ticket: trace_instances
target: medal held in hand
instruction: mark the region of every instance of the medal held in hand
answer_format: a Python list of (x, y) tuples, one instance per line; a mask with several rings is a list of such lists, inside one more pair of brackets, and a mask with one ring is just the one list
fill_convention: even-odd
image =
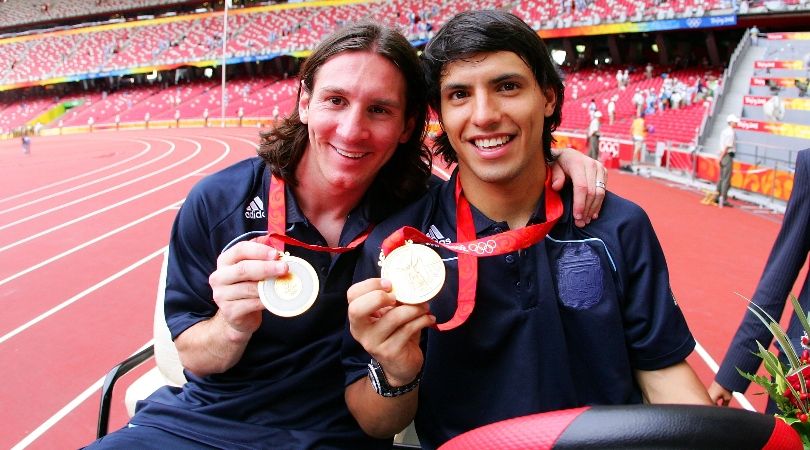
[[(455, 197), (456, 201), (457, 236), (458, 242), (445, 244), (434, 241), (418, 230), (408, 226), (400, 228), (386, 238), (381, 245), (382, 254), (381, 263), (381, 277), (391, 280), (394, 294), (399, 302), (406, 303), (420, 303), (431, 299), (439, 292), (444, 281), (444, 263), (436, 252), (420, 243), (427, 243), (458, 253), (458, 278), (459, 284), (456, 311), (449, 321), (437, 324), (436, 328), (441, 331), (451, 330), (463, 324), (474, 310), (477, 279), (477, 265), (479, 257), (497, 256), (527, 248), (543, 239), (562, 215), (563, 207), (560, 197), (551, 187), (551, 173), (548, 169), (545, 185), (545, 222), (539, 223), (481, 238), (477, 238), (470, 206), (462, 192), (460, 178), (456, 175)], [(431, 254), (435, 255), (435, 259), (442, 268), (440, 279), (434, 264)], [(403, 255), (392, 258), (400, 249)]]
[(329, 247), (304, 243), (285, 234), (286, 220), (286, 207), (284, 181), (272, 176), (268, 197), (268, 234), (258, 239), (259, 242), (277, 249), (281, 255), (279, 260), (287, 263), (288, 273), (284, 276), (258, 281), (259, 298), (268, 311), (282, 317), (293, 317), (304, 313), (313, 305), (319, 293), (319, 278), (311, 264), (305, 260), (283, 251), (285, 243), (315, 251), (335, 253), (345, 253), (360, 245), (367, 237), (371, 229), (367, 229), (345, 247)]
[(258, 283), (259, 296), (262, 303), (271, 313), (283, 317), (293, 317), (301, 314), (308, 310), (314, 303), (319, 291), (319, 279), (313, 267), (306, 261), (301, 258), (284, 253), (279, 260), (287, 263), (289, 270), (287, 274), (281, 277), (267, 279)]
[(392, 284), (392, 292), (400, 303), (417, 304), (425, 302), (434, 297), (442, 288), (445, 278), (445, 268), (442, 259), (435, 251), (424, 245), (416, 244), (409, 240), (402, 246), (398, 247), (385, 256), (382, 262), (381, 277), (390, 280)]

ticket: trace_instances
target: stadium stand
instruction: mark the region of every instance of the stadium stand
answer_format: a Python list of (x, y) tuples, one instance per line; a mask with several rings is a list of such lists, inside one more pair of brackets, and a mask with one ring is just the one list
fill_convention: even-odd
[[(381, 0), (286, 3), (236, 1), (237, 7), (229, 11), (227, 36), (223, 36), (222, 2), (170, 0), (0, 0), (0, 57), (0, 140), (40, 128), (45, 135), (144, 127), (148, 115), (151, 127), (204, 127), (206, 115), (216, 127), (223, 111), (228, 126), (242, 126), (242, 114), (249, 119), (244, 126), (268, 126), (294, 109), (298, 84), (295, 75), (299, 62), (321, 38), (347, 22), (365, 18), (398, 25), (415, 46), (422, 46), (454, 13), (475, 8), (507, 8), (528, 21), (535, 30), (575, 30), (573, 36), (562, 34), (546, 39), (551, 49), (568, 53), (561, 63), (565, 75), (566, 93), (560, 134), (566, 134), (564, 144), (580, 149), (590, 119), (589, 106), (592, 99), (602, 114), (602, 154), (617, 161), (633, 151), (629, 127), (639, 110), (633, 97), (640, 94), (647, 130), (645, 161), (652, 167), (666, 151), (668, 166), (675, 151), (682, 153), (690, 180), (712, 181), (717, 140), (726, 115), (733, 112), (743, 118), (738, 127), (738, 161), (737, 174), (756, 172), (758, 164), (779, 169), (751, 178), (732, 180), (735, 188), (777, 198), (771, 186), (777, 177), (787, 185), (796, 150), (809, 147), (810, 99), (806, 93), (810, 67), (810, 41), (805, 33), (776, 33), (778, 21), (791, 16), (797, 24), (792, 29), (806, 28), (810, 9), (807, 0)], [(722, 16), (734, 16), (735, 26), (644, 33), (626, 30), (642, 22)], [(747, 27), (755, 23), (758, 17), (771, 28), (753, 47)], [(590, 28), (608, 24), (630, 25), (622, 30), (593, 35)], [(614, 123), (607, 123), (607, 105), (612, 99), (616, 106)], [(627, 81), (618, 86), (615, 72), (628, 72)], [(223, 97), (221, 77), (224, 69), (227, 81)], [(641, 69), (648, 64), (652, 70), (649, 76)]]
[(6, 28), (27, 25), (46, 23), (67, 19), (90, 17), (111, 13), (120, 13), (130, 11), (139, 11), (155, 7), (167, 8), (191, 4), (201, 5), (204, 1), (174, 0), (43, 0), (39, 1), (25, 0), (4, 0), (0, 5), (0, 17), (3, 17), (2, 28)]
[[(60, 95), (51, 95), (51, 108), (60, 103), (72, 106), (60, 119), (62, 126), (83, 126), (91, 116), (96, 124), (141, 122), (148, 112), (152, 120), (172, 124), (177, 110), (182, 121), (201, 118), (207, 108), (211, 117), (218, 117), (222, 108), (221, 87), (215, 78), (203, 77), (195, 66), (214, 66), (222, 57), (222, 12), (207, 10), (203, 13), (127, 21), (0, 39), (0, 86), (14, 88), (41, 82), (56, 83), (67, 76), (82, 79), (80, 88), (68, 88)], [(293, 108), (295, 84), (283, 79), (295, 69), (288, 63), (280, 63), (278, 56), (309, 50), (321, 37), (347, 22), (368, 17), (397, 24), (416, 45), (425, 42), (448, 17), (469, 8), (508, 8), (527, 19), (537, 30), (729, 13), (731, 5), (727, 0), (680, 0), (664, 2), (649, 0), (603, 0), (541, 3), (537, 0), (488, 0), (477, 3), (470, 1), (391, 0), (337, 4), (267, 6), (234, 9), (228, 17), (226, 58), (253, 61), (264, 67), (257, 72), (237, 67), (229, 77), (224, 115), (234, 118), (240, 109), (247, 116), (278, 117)], [(653, 63), (651, 77), (629, 64), (592, 66), (565, 65), (567, 92), (561, 129), (576, 133), (585, 129), (589, 123), (588, 104), (592, 98), (606, 117), (602, 126), (603, 136), (630, 140), (629, 127), (638, 110), (632, 96), (640, 91), (648, 130), (647, 149), (652, 152), (658, 145), (692, 147), (710, 142), (697, 142), (702, 128), (715, 115), (715, 94), (723, 90), (721, 73), (715, 69), (662, 62)], [(151, 7), (200, 6), (201, 2), (126, 0), (86, 2), (63, 0), (49, 2), (49, 12), (38, 11), (29, 5), (10, 16), (12, 23), (33, 23), (44, 14), (61, 17), (97, 17), (108, 12), (139, 12)], [(31, 105), (5, 101), (3, 109), (11, 112), (0, 122), (3, 132), (28, 125), (47, 105), (34, 110)], [(804, 57), (802, 43), (792, 43), (768, 50), (775, 58), (799, 60)], [(625, 86), (617, 86), (614, 71), (631, 69)], [(616, 101), (615, 123), (607, 123), (606, 106), (611, 100)], [(767, 98), (768, 86), (751, 86), (750, 96)], [(799, 89), (784, 85), (782, 95), (798, 99)], [(157, 79), (126, 73), (154, 70)], [(801, 119), (801, 112), (791, 109), (784, 120)], [(19, 3), (13, 0), (0, 4), (0, 13)], [(115, 82), (98, 81), (95, 74), (108, 74)], [(39, 92), (35, 104), (47, 103), (47, 93)], [(764, 73), (755, 78), (763, 83), (777, 75)], [(747, 11), (758, 11), (762, 5), (749, 2)], [(753, 106), (746, 110), (752, 120), (758, 116)], [(45, 127), (56, 128), (59, 122), (53, 117)], [(781, 73), (783, 77), (798, 76), (797, 70)], [(804, 7), (799, 1), (785, 7)], [(180, 69), (191, 74), (180, 77)]]
[[(742, 62), (736, 76), (730, 83), (729, 90), (735, 94), (725, 101), (725, 107), (720, 113), (719, 118), (729, 113), (739, 114), (742, 119), (737, 126), (737, 160), (754, 164), (779, 165), (783, 167), (790, 167), (797, 151), (807, 147), (810, 131), (810, 99), (796, 87), (810, 75), (804, 59), (810, 55), (810, 40), (805, 35), (785, 33), (768, 33), (754, 45), (745, 46), (740, 56)], [(765, 105), (773, 97), (777, 97), (783, 109), (780, 119), (766, 116), (765, 110), (774, 107)], [(716, 145), (715, 140), (708, 139), (705, 148), (710, 153)], [(712, 134), (719, 133), (716, 126)]]

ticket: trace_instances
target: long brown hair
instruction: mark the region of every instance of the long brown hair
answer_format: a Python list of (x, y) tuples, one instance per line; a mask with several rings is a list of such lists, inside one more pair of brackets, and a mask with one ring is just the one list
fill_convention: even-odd
[[(312, 93), (317, 72), (330, 58), (345, 52), (371, 52), (387, 58), (400, 70), (406, 83), (406, 120), (414, 120), (414, 130), (408, 142), (399, 144), (393, 156), (381, 169), (367, 194), (378, 200), (375, 204), (395, 208), (415, 199), (425, 191), (431, 168), (431, 155), (424, 143), (427, 108), (427, 90), (421, 64), (413, 47), (398, 31), (375, 23), (364, 21), (343, 28), (328, 37), (313, 51), (301, 68), (298, 95), (299, 100), (302, 88)], [(295, 171), (308, 145), (308, 127), (300, 121), (297, 101), (296, 106), (290, 115), (284, 118), (278, 127), (261, 133), (261, 141), (258, 153), (269, 165), (274, 175), (293, 185), (297, 184)]]

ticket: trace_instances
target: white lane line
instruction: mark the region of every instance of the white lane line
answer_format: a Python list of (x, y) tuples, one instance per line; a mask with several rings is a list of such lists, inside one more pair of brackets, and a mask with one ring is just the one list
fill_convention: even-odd
[[(717, 363), (699, 342), (696, 341), (696, 345), (695, 349), (699, 355), (715, 375), (719, 371), (719, 366)], [(753, 411), (757, 410), (753, 406), (748, 400), (742, 393), (734, 392), (733, 395), (736, 400), (740, 403), (742, 407), (748, 410)]]
[[(106, 376), (105, 375), (86, 389), (78, 396), (71, 401), (29, 434), (23, 439), (12, 447), (11, 450), (21, 450), (27, 447), (51, 428), (62, 419), (85, 401), (92, 395), (96, 394), (101, 388)], [(152, 339), (130, 356), (139, 352), (153, 343)]]
[(0, 199), (0, 203), (2, 203), (24, 196), (28, 195), (53, 187), (95, 174), (112, 168), (122, 164), (125, 164), (141, 156), (150, 151), (150, 145), (143, 141), (137, 140), (133, 140), (136, 142), (147, 145), (145, 149), (138, 153), (130, 157), (112, 164), (87, 172), (62, 180), (55, 182), (24, 192), (8, 197)]
[[(182, 159), (160, 169), (109, 188), (105, 189), (75, 200), (48, 209), (39, 213), (29, 215), (24, 218), (8, 223), (0, 227), (0, 231), (40, 217), (49, 213), (63, 209), (127, 186), (134, 184), (183, 164), (192, 159), (201, 152), (201, 145), (197, 144), (197, 148), (194, 152)], [(168, 143), (173, 151), (176, 146), (173, 142), (163, 141)], [(100, 211), (103, 212), (103, 210), (98, 210), (94, 215)]]
[[(38, 427), (31, 433), (13, 447), (12, 450), (23, 449), (40, 437), (91, 395), (100, 389), (103, 382), (103, 377), (94, 383), (71, 402)], [(85, 295), (102, 286), (102, 283), (107, 284), (108, 280), (104, 280), (96, 287), (92, 287), (68, 300), (51, 311), (44, 314), (0, 338), (1, 343), (39, 322), (48, 316), (64, 308), (70, 303), (77, 301), (81, 296)], [(155, 257), (164, 253), (167, 247), (164, 247), (116, 274), (113, 277), (121, 276)], [(215, 163), (223, 159), (230, 151), (230, 146), (226, 143), (218, 139), (208, 138), (223, 145), (227, 150)], [(193, 175), (209, 167), (209, 165), (187, 175), (186, 177)], [(152, 343), (152, 340), (142, 347), (139, 351)]]
[(449, 173), (442, 169), (435, 166), (435, 163), (432, 169), (432, 171), (438, 176), (444, 179), (445, 180), (449, 180), (450, 176), (451, 176), (450, 173)]
[[(34, 205), (44, 200), (54, 198), (106, 180), (119, 176), (146, 166), (156, 162), (172, 154), (176, 150), (172, 147), (162, 155), (142, 163), (112, 174), (66, 189), (53, 193), (43, 197), (37, 198), (25, 203), (18, 204), (13, 207), (4, 210), (0, 210), (0, 214), (2, 214), (26, 207), (27, 206)], [(145, 144), (151, 149), (151, 144), (143, 142)]]
[[(39, 438), (63, 418), (100, 389), (104, 380), (104, 376), (94, 383), (33, 431), (22, 440), (13, 446), (10, 450), (22, 450)], [(50, 312), (46, 313), (4, 336), (0, 338), (0, 343), (2, 343), (10, 338), (65, 307), (70, 303), (77, 301), (79, 297), (85, 295), (102, 286), (103, 285), (99, 284), (56, 307)], [(166, 248), (164, 247), (124, 270), (113, 276), (116, 277), (121, 276), (158, 255), (162, 255)], [(241, 138), (236, 138), (255, 146), (256, 144)], [(138, 350), (139, 351), (152, 343), (152, 340)], [(101, 283), (108, 284), (107, 279)], [(227, 146), (224, 142), (217, 140), (219, 142)], [(446, 178), (450, 176), (445, 173)]]
[(1, 344), (38, 323), (95, 291), (118, 279), (153, 259), (164, 252), (167, 247), (163, 247), (149, 255), (136, 262), (103, 280), (66, 300), (58, 305), (48, 310), (8, 333), (0, 337), (0, 344)]
[[(219, 157), (205, 165), (195, 170), (164, 184), (143, 192), (139, 194), (72, 220), (63, 223), (57, 226), (29, 236), (0, 248), (0, 253), (40, 237), (49, 235), (54, 231), (72, 225), (76, 223), (138, 199), (177, 183), (198, 173), (203, 171), (216, 164), (226, 157), (231, 151), (230, 146), (226, 143), (217, 139), (212, 139), (224, 145), (225, 150)], [(188, 141), (194, 143), (198, 148), (189, 158), (200, 152), (201, 146), (198, 142)]]
[(185, 199), (182, 199), (165, 207), (148, 214), (138, 219), (76, 246), (61, 253), (38, 263), (12, 275), (4, 279), (0, 280), (0, 286), (36, 270), (62, 258), (78, 251), (109, 237), (119, 233), (138, 224), (148, 220), (167, 211), (178, 209)]

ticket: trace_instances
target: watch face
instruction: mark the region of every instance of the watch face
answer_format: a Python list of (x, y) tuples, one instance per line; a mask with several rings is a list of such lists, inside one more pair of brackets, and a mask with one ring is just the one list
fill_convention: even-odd
[(262, 303), (271, 313), (283, 317), (294, 317), (307, 311), (314, 303), (319, 292), (319, 281), (315, 270), (308, 262), (301, 258), (285, 254), (279, 259), (287, 263), (289, 270), (287, 274), (281, 277), (266, 279), (258, 283), (259, 296)]
[(425, 302), (433, 298), (442, 288), (445, 278), (445, 268), (442, 259), (435, 251), (424, 245), (407, 243), (389, 253), (382, 262), (381, 277), (390, 280), (392, 284), (392, 292), (400, 302), (410, 304), (417, 304)]

